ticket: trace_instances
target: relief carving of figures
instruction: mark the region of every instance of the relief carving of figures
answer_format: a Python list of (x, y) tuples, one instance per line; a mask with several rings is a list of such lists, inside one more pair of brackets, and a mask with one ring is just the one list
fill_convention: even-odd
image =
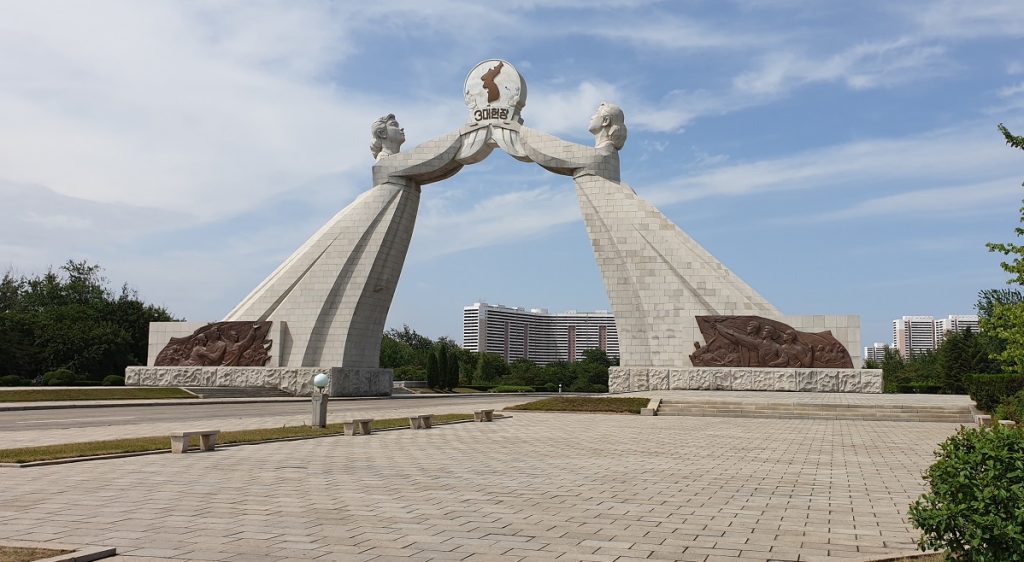
[(695, 342), (695, 352), (689, 356), (693, 366), (763, 367), (792, 368), (853, 368), (852, 359), (848, 351), (829, 331), (814, 333), (797, 331), (790, 326), (781, 322), (756, 316), (699, 316), (695, 319), (707, 343), (703, 346)]
[(272, 341), (267, 338), (272, 322), (268, 321), (253, 322), (237, 321), (211, 323), (197, 330), (190, 336), (171, 339), (158, 355), (155, 362), (155, 366), (264, 366), (269, 360)]

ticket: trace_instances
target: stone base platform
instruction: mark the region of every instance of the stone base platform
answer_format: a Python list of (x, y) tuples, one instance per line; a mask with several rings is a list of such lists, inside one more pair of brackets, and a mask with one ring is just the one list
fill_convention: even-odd
[(186, 387), (262, 387), (277, 388), (297, 396), (307, 396), (312, 393), (312, 378), (318, 373), (329, 373), (331, 380), (328, 391), (330, 396), (390, 396), (393, 383), (393, 373), (392, 369), (372, 368), (317, 367), (188, 367), (184, 366), (164, 367), (127, 367), (125, 373), (125, 385), (131, 386)]
[(676, 368), (644, 367), (610, 367), (609, 372), (609, 392), (616, 393), (661, 390), (715, 390), (752, 391), (825, 392), (882, 393), (882, 371), (874, 369), (819, 369), (749, 368), (705, 367)]

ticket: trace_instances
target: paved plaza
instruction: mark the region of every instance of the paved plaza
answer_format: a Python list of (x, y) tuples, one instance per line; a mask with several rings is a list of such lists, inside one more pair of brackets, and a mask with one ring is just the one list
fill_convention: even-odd
[(917, 533), (906, 520), (907, 506), (925, 489), (919, 475), (932, 462), (934, 446), (957, 429), (955, 424), (813, 420), (773, 420), (538, 413), (514, 413), (512, 420), (444, 426), (427, 431), (391, 431), (364, 437), (337, 437), (220, 449), (211, 453), (148, 456), (24, 469), (0, 469), (0, 538), (117, 546), (119, 561), (192, 560), (261, 562), (283, 560), (733, 560), (847, 560), (914, 550)]

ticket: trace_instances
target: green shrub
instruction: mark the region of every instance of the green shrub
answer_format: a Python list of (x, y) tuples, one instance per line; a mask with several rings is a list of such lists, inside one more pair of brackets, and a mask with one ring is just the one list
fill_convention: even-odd
[(959, 431), (940, 445), (936, 461), (924, 476), (931, 490), (910, 506), (909, 515), (915, 527), (923, 530), (919, 545), (923, 549), (947, 550), (957, 562), (1024, 562), (1024, 471), (1024, 430), (996, 427), (980, 429), (961, 427)]
[(497, 385), (489, 384), (463, 384), (465, 385), (460, 385), (461, 387), (475, 390), (484, 391), (489, 391)]
[(124, 386), (125, 381), (124, 377), (116, 375), (109, 375), (104, 378), (102, 382), (102, 386)]
[(997, 420), (1011, 420), (1021, 425), (1024, 425), (1024, 391), (1021, 391), (1006, 399), (996, 408), (993, 417)]
[(399, 367), (394, 369), (394, 380), (407, 381), (427, 381), (427, 373), (423, 368), (415, 365)]
[(48, 372), (43, 375), (43, 384), (47, 386), (71, 386), (76, 384), (77, 380), (75, 373), (67, 369), (59, 369)]
[(577, 381), (568, 390), (572, 392), (595, 393), (608, 393), (608, 387), (600, 384), (582, 384)]
[(1, 377), (0, 378), (0, 386), (8, 387), (23, 386), (27, 386), (27, 381), (25, 381), (16, 375), (6, 375)]
[(535, 391), (533, 387), (526, 386), (506, 385), (499, 385), (489, 389), (489, 392), (496, 393), (512, 393), (533, 392)]
[(943, 390), (944, 386), (942, 384), (928, 383), (911, 383), (907, 384), (899, 384), (897, 387), (899, 393), (932, 394), (940, 394)]
[(987, 412), (991, 412), (1005, 399), (1024, 389), (1024, 375), (1001, 374), (997, 375), (981, 374), (965, 376), (965, 385), (972, 400), (976, 402), (978, 409)]

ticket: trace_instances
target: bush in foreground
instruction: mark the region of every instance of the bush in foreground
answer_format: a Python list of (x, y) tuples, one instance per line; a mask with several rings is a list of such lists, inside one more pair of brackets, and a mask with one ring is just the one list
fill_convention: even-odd
[(1024, 375), (1002, 374), (994, 375), (977, 374), (965, 376), (965, 384), (972, 400), (976, 402), (978, 408), (986, 412), (991, 412), (1004, 400), (1024, 389)]
[(509, 385), (498, 385), (490, 388), (488, 392), (495, 393), (514, 393), (535, 392), (534, 388), (529, 386)]
[(1024, 425), (1024, 391), (1021, 391), (1003, 401), (996, 409), (993, 416), (997, 420), (1011, 420), (1020, 425)]
[(9, 387), (24, 386), (28, 384), (28, 383), (19, 377), (15, 375), (7, 375), (3, 376), (0, 376), (0, 386), (5, 387)]
[(67, 369), (59, 369), (48, 372), (43, 375), (43, 384), (47, 386), (72, 386), (76, 384), (77, 380), (75, 373)]
[(962, 427), (959, 431), (940, 445), (936, 461), (924, 476), (931, 490), (910, 506), (909, 514), (914, 526), (923, 531), (919, 544), (921, 549), (947, 550), (952, 558), (960, 562), (1024, 562), (1024, 430), (997, 427), (976, 429)]

